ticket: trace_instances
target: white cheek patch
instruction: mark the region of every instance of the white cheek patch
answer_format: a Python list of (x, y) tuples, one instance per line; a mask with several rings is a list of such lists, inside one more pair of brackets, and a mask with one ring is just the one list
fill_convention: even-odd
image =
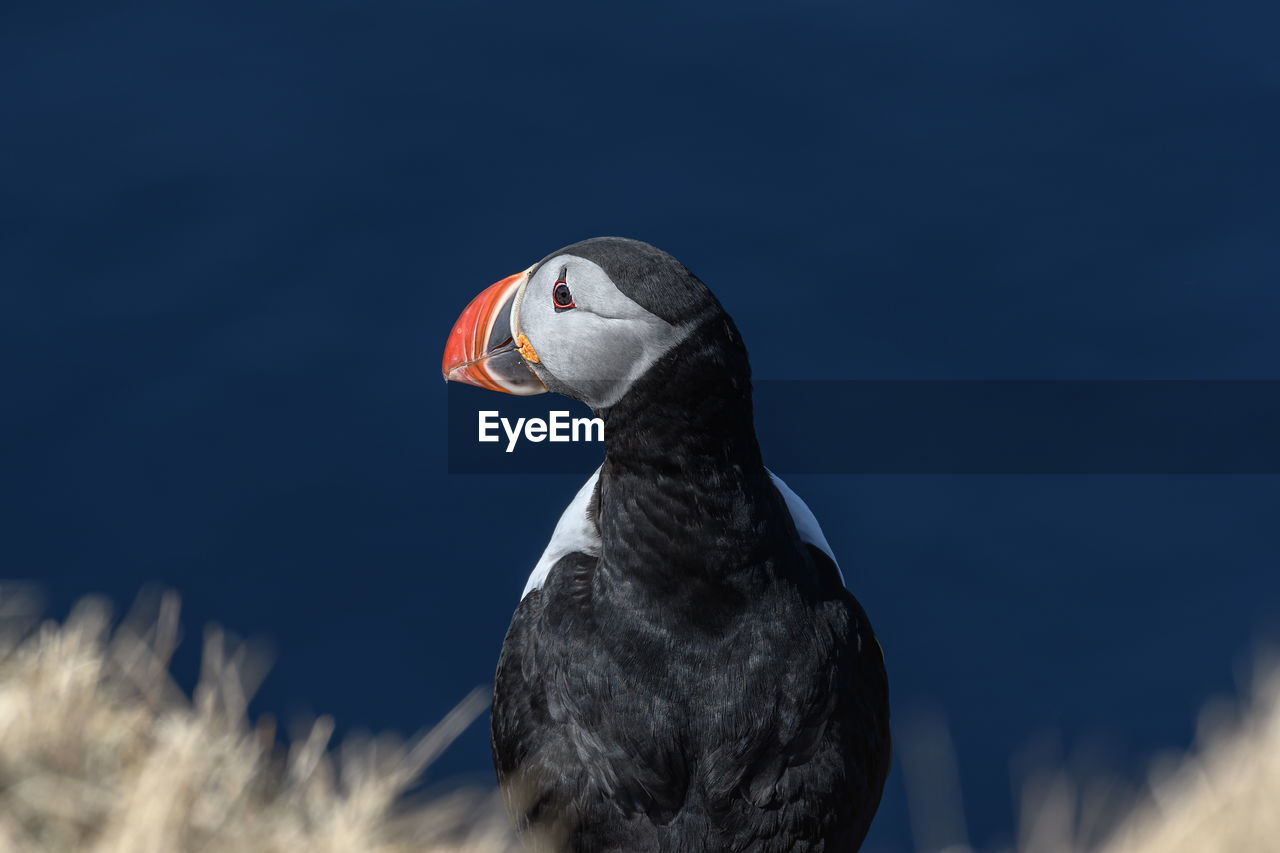
[(769, 471), (770, 476), (776, 488), (783, 498), (801, 540), (816, 547), (828, 556), (836, 566), (842, 585), (845, 585), (845, 579), (833, 552), (814, 514), (800, 498), (776, 475)]
[[(511, 315), (512, 337), (524, 334), (539, 357), (539, 367), (573, 391), (571, 395), (597, 409), (610, 407), (624, 396), (636, 380), (651, 368), (655, 362), (685, 339), (696, 325), (696, 319), (677, 325), (669, 324), (621, 292), (598, 264), (575, 256), (561, 256), (547, 260), (521, 290)], [(557, 312), (551, 297), (551, 289), (563, 268), (577, 307)]]
[(572, 553), (581, 553), (597, 558), (601, 552), (601, 538), (595, 523), (589, 519), (587, 513), (600, 473), (598, 467), (563, 512), (545, 549), (529, 577), (521, 596), (522, 599), (534, 590), (542, 586), (554, 565), (563, 557)]
[(636, 318), (609, 318), (583, 313), (566, 323), (570, 352), (553, 351), (544, 362), (550, 372), (581, 392), (583, 400), (596, 409), (607, 408), (618, 402), (630, 389), (661, 357), (680, 343), (690, 332), (689, 326), (672, 326), (650, 315)]

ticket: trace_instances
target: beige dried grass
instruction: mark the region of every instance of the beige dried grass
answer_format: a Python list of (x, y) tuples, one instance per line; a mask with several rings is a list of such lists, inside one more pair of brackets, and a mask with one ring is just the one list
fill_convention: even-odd
[[(1195, 743), (1184, 753), (1171, 753), (1155, 759), (1144, 785), (1137, 788), (1125, 780), (1099, 773), (1084, 776), (1041, 761), (1019, 781), (1019, 813), (1013, 850), (1019, 853), (1280, 853), (1280, 662), (1260, 655), (1246, 703), (1223, 699), (1209, 704), (1201, 714)], [(908, 791), (913, 831), (920, 853), (973, 853), (964, 840), (963, 813), (949, 734), (941, 716), (923, 714), (903, 725), (898, 747)]]
[(472, 693), (432, 730), (406, 743), (385, 737), (328, 748), (334, 721), (322, 716), (286, 750), (277, 743), (270, 722), (251, 727), (246, 714), (247, 699), (264, 667), (253, 655), (215, 629), (206, 633), (202, 674), (193, 700), (186, 699), (169, 676), (169, 660), (177, 639), (177, 599), (167, 594), (147, 624), (128, 619), (112, 632), (109, 607), (96, 598), (80, 602), (63, 625), (47, 622), (34, 627), (29, 597), (0, 591), (0, 852), (29, 853), (287, 853), (408, 853), (412, 851), (503, 851), (514, 848), (506, 819), (491, 792), (459, 792), (412, 806), (403, 801), (430, 761), (486, 707), (484, 692)]
[[(506, 853), (517, 849), (498, 798), (490, 791), (459, 791), (422, 802), (406, 798), (431, 760), (485, 709), (484, 692), (471, 694), (435, 728), (405, 743), (386, 736), (329, 747), (334, 721), (323, 716), (286, 749), (277, 743), (272, 722), (249, 723), (246, 701), (265, 670), (262, 660), (215, 629), (205, 633), (203, 670), (193, 700), (184, 696), (169, 676), (169, 661), (178, 637), (177, 598), (166, 594), (147, 618), (128, 618), (113, 630), (108, 606), (98, 598), (82, 601), (63, 624), (37, 622), (31, 597), (0, 587), (0, 853), (478, 853)], [(1119, 795), (1115, 786), (1058, 772), (1035, 774), (1023, 786), (1017, 849), (1023, 853), (1265, 853), (1280, 851), (1280, 666), (1260, 669), (1249, 705), (1240, 711), (1217, 703), (1203, 713), (1196, 745), (1186, 754), (1157, 761), (1143, 796)], [(1102, 833), (1097, 815), (1117, 809), (1118, 795), (1125, 799)]]

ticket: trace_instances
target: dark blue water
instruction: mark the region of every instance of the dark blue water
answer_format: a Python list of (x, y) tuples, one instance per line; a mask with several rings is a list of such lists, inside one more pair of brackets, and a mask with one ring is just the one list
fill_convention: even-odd
[[(583, 236), (624, 233), (672, 251), (712, 286), (743, 330), (758, 377), (773, 379), (1280, 379), (1280, 53), (1273, 48), (1278, 14), (1264, 3), (1006, 3), (511, 5), (484, 3), (220, 3), (6, 4), (0, 10), (0, 501), (0, 576), (38, 579), (55, 615), (90, 590), (126, 605), (143, 584), (158, 581), (183, 593), (188, 638), (176, 663), (188, 685), (196, 673), (199, 627), (211, 620), (274, 643), (278, 662), (255, 703), (256, 713), (334, 713), (343, 728), (418, 730), (491, 675), (503, 632), (531, 564), (581, 476), (447, 476), (445, 392), (437, 371), (443, 339), (458, 311), (478, 289)], [(1187, 745), (1202, 701), (1234, 688), (1234, 662), (1280, 624), (1280, 478), (1261, 476), (840, 476), (792, 478), (820, 519), (885, 646), (897, 710), (938, 706), (950, 717), (973, 840), (994, 845), (1012, 831), (1009, 757), (1037, 733), (1059, 728), (1067, 742), (1107, 735), (1116, 765), (1134, 772), (1153, 750)], [(477, 725), (438, 762), (434, 779), (489, 779), (486, 732)], [(911, 846), (901, 776), (896, 770), (867, 849), (904, 851)]]

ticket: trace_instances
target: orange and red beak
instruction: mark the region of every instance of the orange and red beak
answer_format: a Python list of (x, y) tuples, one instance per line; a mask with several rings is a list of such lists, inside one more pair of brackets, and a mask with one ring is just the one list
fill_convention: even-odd
[(470, 302), (456, 321), (447, 339), (442, 362), (442, 371), (446, 381), (456, 381), (492, 390), (519, 395), (543, 394), (547, 389), (526, 363), (514, 338), (511, 320), (513, 307), (529, 275), (527, 270), (498, 281), (483, 291)]

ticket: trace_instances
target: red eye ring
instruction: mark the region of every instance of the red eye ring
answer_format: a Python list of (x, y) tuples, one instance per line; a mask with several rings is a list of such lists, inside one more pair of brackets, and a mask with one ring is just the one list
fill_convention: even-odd
[(566, 310), (576, 307), (570, 289), (565, 281), (565, 271), (563, 270), (554, 285), (552, 293), (554, 306), (557, 311)]

